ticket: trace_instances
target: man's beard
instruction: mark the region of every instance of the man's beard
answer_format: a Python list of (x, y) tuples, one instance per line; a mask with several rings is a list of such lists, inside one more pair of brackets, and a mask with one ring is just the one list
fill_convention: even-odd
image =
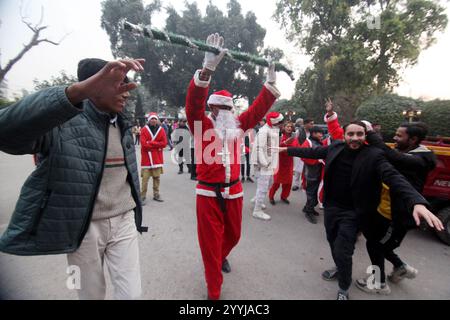
[(223, 140), (226, 134), (226, 141), (232, 141), (235, 139), (240, 137), (241, 130), (239, 129), (240, 125), (239, 121), (233, 114), (230, 110), (226, 110), (220, 109), (215, 122), (215, 129), (220, 139)]

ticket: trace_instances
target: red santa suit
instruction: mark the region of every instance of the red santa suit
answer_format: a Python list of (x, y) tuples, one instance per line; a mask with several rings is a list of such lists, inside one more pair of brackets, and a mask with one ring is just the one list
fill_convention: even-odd
[[(293, 157), (287, 155), (287, 153), (279, 153), (279, 163), (277, 171), (274, 176), (274, 181), (269, 192), (269, 198), (274, 200), (274, 196), (281, 184), (282, 188), (281, 199), (287, 199), (289, 196), (292, 184), (294, 163), (293, 162)], [(280, 143), (280, 147), (297, 147), (298, 145), (297, 139), (293, 139), (290, 143), (286, 143), (286, 140), (292, 136), (283, 133)]]
[[(215, 122), (213, 118), (206, 115), (205, 111), (209, 85), (209, 81), (203, 81), (199, 79), (200, 70), (198, 70), (191, 81), (188, 89), (186, 101), (186, 113), (189, 127), (194, 135), (197, 168), (197, 178), (199, 182), (196, 188), (197, 197), (196, 202), (198, 237), (204, 265), (209, 299), (219, 299), (223, 280), (221, 269), (222, 264), (234, 246), (238, 243), (241, 232), (243, 197), (243, 189), (239, 178), (240, 174), (240, 141), (222, 141), (217, 134), (214, 134)], [(266, 83), (258, 96), (248, 109), (237, 117), (241, 128), (244, 132), (255, 127), (269, 109), (280, 94), (274, 86)], [(230, 94), (223, 91), (211, 95), (208, 103), (233, 107), (232, 99)]]
[(167, 140), (165, 131), (160, 125), (155, 134), (152, 133), (147, 124), (141, 130), (140, 141), (141, 139), (141, 169), (152, 169), (156, 168), (163, 167), (164, 161), (163, 154), (163, 150), (167, 145)]

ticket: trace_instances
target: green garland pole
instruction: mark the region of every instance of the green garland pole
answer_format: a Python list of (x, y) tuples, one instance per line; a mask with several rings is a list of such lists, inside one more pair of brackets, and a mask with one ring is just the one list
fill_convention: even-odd
[[(153, 39), (184, 46), (198, 50), (211, 52), (216, 54), (220, 53), (218, 49), (203, 42), (198, 40), (190, 39), (184, 36), (151, 28), (148, 26), (136, 25), (124, 20), (123, 25), (125, 30)], [(261, 66), (268, 67), (269, 63), (267, 59), (245, 53), (229, 50), (227, 54), (231, 59), (247, 63), (252, 63)], [(293, 73), (290, 69), (280, 63), (275, 62), (275, 71), (282, 71), (288, 74), (292, 81), (294, 80)]]

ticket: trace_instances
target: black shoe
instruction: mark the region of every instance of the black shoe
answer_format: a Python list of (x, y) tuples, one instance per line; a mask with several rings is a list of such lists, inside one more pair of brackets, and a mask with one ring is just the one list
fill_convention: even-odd
[(178, 174), (183, 174), (183, 171), (178, 171)]
[(299, 188), (298, 186), (294, 186), (292, 189), (292, 191), (296, 191), (300, 189)]
[(290, 201), (286, 199), (282, 198), (281, 197), (281, 201), (287, 204), (290, 204)]
[(274, 200), (275, 199), (269, 199), (269, 202), (273, 205), (275, 205), (276, 204)]
[(254, 183), (253, 179), (252, 179), (249, 177), (247, 177), (247, 181), (253, 183)]
[(197, 179), (196, 177), (191, 177), (190, 179), (194, 181), (198, 180)]
[(222, 271), (226, 273), (230, 273), (231, 272), (231, 268), (229, 263), (227, 259), (226, 258), (223, 262), (222, 267)]
[(163, 200), (158, 196), (159, 197), (154, 197), (153, 200), (159, 202), (164, 202), (164, 200)]
[(243, 183), (245, 182), (245, 178), (243, 177), (241, 180), (242, 184)]
[(319, 216), (319, 213), (315, 210), (314, 209), (311, 211), (314, 216)]
[(317, 224), (317, 218), (314, 216), (312, 212), (305, 212), (305, 216), (309, 222), (313, 224)]
[(323, 280), (330, 281), (332, 281), (337, 280), (338, 276), (338, 272), (336, 267), (328, 270), (325, 270), (321, 275)]

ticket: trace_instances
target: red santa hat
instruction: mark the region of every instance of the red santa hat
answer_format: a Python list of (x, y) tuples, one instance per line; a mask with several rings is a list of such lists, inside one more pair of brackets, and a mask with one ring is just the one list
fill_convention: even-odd
[(266, 121), (269, 125), (270, 126), (275, 125), (283, 121), (284, 118), (282, 114), (278, 112), (271, 112), (266, 115)]
[(157, 114), (158, 113), (152, 112), (146, 115), (147, 121), (149, 121), (154, 118), (158, 120), (160, 119), (158, 118)]
[(207, 102), (209, 106), (210, 105), (217, 105), (230, 107), (231, 109), (234, 108), (233, 100), (232, 98), (232, 94), (226, 90), (221, 90), (211, 94)]

